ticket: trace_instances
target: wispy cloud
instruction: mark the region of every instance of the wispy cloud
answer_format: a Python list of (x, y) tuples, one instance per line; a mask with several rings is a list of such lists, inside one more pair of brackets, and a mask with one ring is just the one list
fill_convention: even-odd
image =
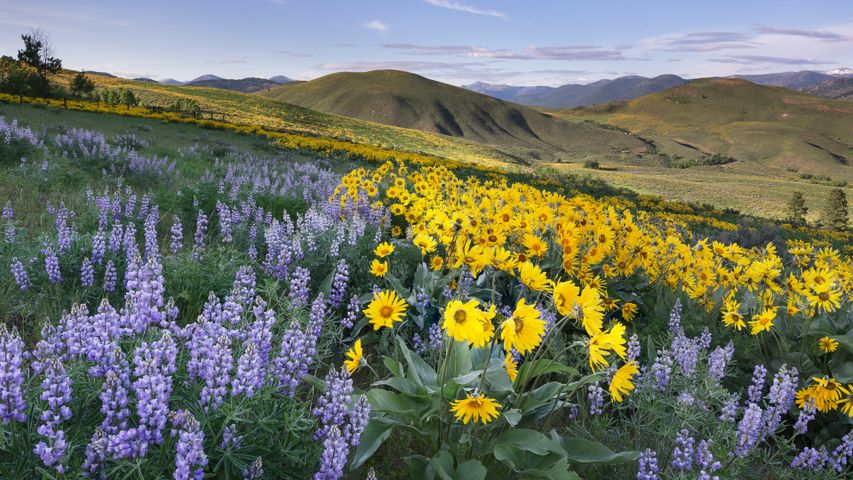
[(757, 63), (762, 64), (789, 65), (827, 65), (834, 64), (835, 62), (823, 60), (770, 56), (756, 55), (730, 55), (723, 58), (717, 58), (709, 59), (709, 61), (719, 63), (727, 63), (748, 65)]
[(372, 30), (378, 33), (383, 34), (389, 30), (390, 26), (384, 23), (377, 19), (375, 19), (363, 25), (364, 27)]
[(660, 37), (655, 42), (658, 49), (669, 51), (688, 52), (709, 52), (730, 49), (742, 49), (755, 47), (758, 44), (753, 41), (751, 36), (742, 33), (732, 32), (692, 32), (694, 33), (678, 34)]
[(294, 52), (285, 50), (278, 50), (271, 52), (278, 55), (283, 55), (288, 57), (301, 58), (306, 58), (313, 57), (313, 54), (303, 53)]
[(619, 50), (589, 45), (563, 46), (551, 46), (545, 47), (531, 46), (519, 52), (503, 49), (490, 49), (477, 46), (445, 45), (432, 46), (403, 43), (382, 44), (386, 48), (400, 50), (409, 55), (441, 55), (471, 58), (531, 60), (573, 60), (577, 61), (592, 60), (610, 61), (615, 60), (626, 60)]
[(502, 12), (494, 10), (488, 10), (480, 9), (476, 7), (448, 0), (423, 0), (427, 3), (437, 7), (473, 14), (477, 15), (490, 16), (504, 19), (508, 18), (506, 14)]
[(482, 65), (478, 62), (433, 62), (425, 61), (421, 62), (409, 61), (393, 61), (383, 62), (353, 61), (355, 62), (327, 63), (318, 65), (317, 68), (324, 70), (341, 71), (339, 70), (354, 71), (364, 71), (388, 69), (415, 71), (440, 70), (456, 69), (463, 68), (475, 65)]
[(241, 64), (248, 63), (250, 58), (245, 56), (243, 57), (234, 58), (214, 59), (210, 59), (205, 62), (208, 65), (218, 65)]
[(846, 41), (851, 40), (851, 38), (841, 34), (824, 30), (811, 30), (787, 28), (781, 28), (766, 26), (757, 26), (756, 31), (764, 34), (779, 35), (794, 36), (818, 39), (829, 41)]

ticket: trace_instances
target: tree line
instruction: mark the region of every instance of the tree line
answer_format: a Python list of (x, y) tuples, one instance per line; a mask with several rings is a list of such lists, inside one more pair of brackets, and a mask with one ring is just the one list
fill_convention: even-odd
[[(836, 231), (845, 231), (849, 226), (849, 212), (848, 201), (846, 193), (842, 188), (834, 188), (830, 193), (819, 218), (818, 225)], [(787, 204), (787, 220), (794, 225), (807, 225), (806, 218), (809, 212), (804, 195), (799, 191), (795, 191)]]

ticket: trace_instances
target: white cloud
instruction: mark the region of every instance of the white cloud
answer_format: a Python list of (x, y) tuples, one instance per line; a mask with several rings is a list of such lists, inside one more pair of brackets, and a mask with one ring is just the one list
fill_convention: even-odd
[(390, 26), (384, 23), (377, 19), (375, 19), (363, 25), (366, 28), (376, 31), (377, 33), (384, 34), (389, 30)]
[(491, 16), (499, 18), (505, 19), (508, 17), (505, 13), (494, 10), (484, 10), (471, 6), (448, 0), (424, 0), (425, 2), (437, 7), (449, 9), (477, 15)]

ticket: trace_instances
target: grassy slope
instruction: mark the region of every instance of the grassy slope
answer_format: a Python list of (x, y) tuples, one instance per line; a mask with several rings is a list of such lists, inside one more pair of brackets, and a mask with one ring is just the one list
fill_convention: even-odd
[(618, 159), (626, 152), (643, 152), (648, 146), (629, 135), (587, 125), (580, 125), (562, 120), (527, 107), (506, 102), (461, 88), (435, 81), (410, 73), (392, 70), (381, 70), (362, 73), (347, 72), (331, 74), (308, 82), (281, 85), (258, 94), (315, 110), (391, 125), (458, 137), (494, 146), (499, 149), (527, 160), (576, 161), (587, 158)]
[[(246, 93), (213, 88), (176, 86), (91, 75), (98, 88), (130, 88), (140, 98), (143, 104), (165, 106), (180, 98), (191, 99), (198, 102), (206, 116), (212, 114), (213, 118), (241, 124), (262, 126), (273, 129), (348, 140), (353, 142), (394, 148), (407, 151), (419, 152), (493, 166), (514, 163), (516, 159), (488, 146), (464, 140), (413, 130), (400, 128), (324, 113)], [(73, 72), (66, 72), (57, 79), (60, 84), (69, 82)]]

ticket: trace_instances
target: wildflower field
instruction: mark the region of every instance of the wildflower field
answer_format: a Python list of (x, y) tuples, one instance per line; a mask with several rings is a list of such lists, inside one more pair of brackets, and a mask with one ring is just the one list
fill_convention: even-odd
[(728, 241), (738, 227), (726, 219), (655, 199), (603, 195), (584, 186), (412, 158), (407, 161), (292, 149), (268, 136), (207, 129), (149, 118), (0, 104), (0, 316), (0, 478), (237, 479), (574, 479), (581, 478), (694, 479), (843, 479), (853, 472), (853, 271), (848, 236), (786, 229), (774, 241), (745, 247)]

